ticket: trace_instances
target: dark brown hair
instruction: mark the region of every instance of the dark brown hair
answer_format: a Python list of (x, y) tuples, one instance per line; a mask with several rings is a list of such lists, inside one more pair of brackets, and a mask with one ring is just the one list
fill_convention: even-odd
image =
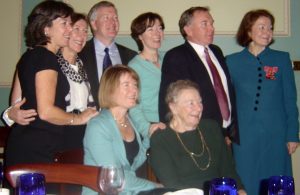
[(71, 7), (67, 4), (63, 2), (57, 1), (47, 0), (49, 1), (44, 1), (38, 4), (32, 11), (28, 17), (28, 20), (24, 33), (25, 38), (26, 46), (31, 47), (33, 47), (37, 45), (46, 45), (50, 41), (48, 37), (46, 36), (44, 31), (45, 27), (51, 27), (52, 25), (53, 20), (54, 20), (60, 17), (65, 18), (72, 15), (74, 11), (72, 7)]
[(191, 21), (195, 12), (199, 11), (200, 12), (209, 12), (209, 8), (207, 7), (202, 7), (198, 6), (196, 7), (192, 7), (184, 11), (181, 16), (178, 24), (179, 26), (180, 33), (181, 33), (184, 39), (186, 39), (187, 34), (186, 33), (184, 29), (185, 26), (189, 24), (190, 24)]
[(131, 26), (131, 36), (135, 41), (137, 44), (139, 51), (142, 51), (144, 46), (143, 46), (142, 42), (139, 38), (139, 34), (140, 35), (144, 33), (148, 27), (152, 27), (154, 24), (156, 19), (157, 20), (158, 20), (163, 30), (165, 29), (165, 26), (162, 18), (159, 14), (151, 12), (147, 12), (138, 16), (132, 21)]
[[(243, 18), (238, 29), (238, 31), (236, 35), (236, 40), (239, 45), (245, 47), (247, 47), (252, 40), (249, 35), (249, 31), (250, 32), (252, 27), (257, 20), (261, 17), (265, 17), (269, 18), (274, 29), (275, 17), (268, 11), (264, 9), (259, 9), (257, 10), (252, 10), (246, 13)], [(275, 41), (273, 39), (270, 44), (271, 44)]]
[(73, 27), (74, 23), (75, 23), (80, 20), (83, 20), (87, 22), (88, 24), (87, 16), (85, 14), (81, 13), (73, 13), (71, 17), (72, 25)]

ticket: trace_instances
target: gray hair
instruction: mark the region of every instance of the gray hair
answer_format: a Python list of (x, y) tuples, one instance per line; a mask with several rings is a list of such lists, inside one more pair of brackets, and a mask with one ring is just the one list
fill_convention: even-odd
[(115, 10), (117, 14), (117, 10), (115, 6), (112, 2), (106, 1), (101, 1), (97, 3), (90, 9), (90, 10), (87, 17), (89, 22), (89, 24), (92, 30), (93, 30), (92, 25), (91, 27), (91, 22), (96, 20), (97, 18), (97, 12), (99, 8), (106, 7), (113, 7)]
[(165, 97), (165, 101), (168, 106), (168, 111), (167, 116), (166, 116), (168, 120), (171, 120), (173, 116), (169, 107), (169, 104), (172, 103), (176, 102), (179, 95), (182, 91), (182, 90), (189, 89), (194, 89), (199, 92), (199, 96), (200, 94), (199, 88), (197, 84), (198, 83), (193, 82), (189, 80), (178, 80), (172, 83), (171, 83), (167, 89), (166, 95)]

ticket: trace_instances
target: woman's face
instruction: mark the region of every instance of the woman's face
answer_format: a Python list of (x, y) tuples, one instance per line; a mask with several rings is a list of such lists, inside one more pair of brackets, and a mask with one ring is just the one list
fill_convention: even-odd
[(59, 17), (52, 21), (52, 26), (50, 27), (45, 27), (45, 31), (46, 35), (50, 38), (50, 44), (54, 45), (53, 46), (58, 48), (67, 46), (70, 37), (70, 33), (72, 29), (71, 24), (71, 18), (69, 17), (63, 18)]
[(271, 42), (273, 37), (273, 27), (269, 18), (264, 16), (260, 16), (253, 25), (250, 32), (249, 31), (249, 36), (254, 44), (255, 45), (260, 47), (264, 47), (268, 46)]
[(161, 25), (159, 20), (157, 19), (156, 19), (153, 26), (152, 27), (148, 27), (144, 33), (140, 35), (139, 34), (139, 38), (142, 42), (143, 43), (144, 49), (159, 49), (161, 46), (162, 41), (164, 37), (164, 33)]
[(86, 21), (82, 19), (80, 20), (79, 20), (73, 24), (72, 30), (70, 34), (70, 38), (68, 46), (69, 48), (77, 53), (79, 53), (83, 48), (85, 46), (88, 34), (88, 26)]
[(192, 89), (185, 89), (181, 90), (175, 100), (175, 102), (170, 103), (169, 106), (172, 113), (173, 117), (171, 122), (174, 122), (174, 124), (178, 124), (180, 129), (187, 130), (192, 130), (196, 128), (200, 120), (202, 113), (203, 110), (202, 99), (199, 94), (199, 92), (195, 89), (190, 88)]
[(126, 74), (121, 75), (119, 83), (119, 85), (116, 89), (113, 95), (113, 98), (115, 103), (117, 107), (121, 107), (127, 109), (131, 108), (135, 106), (138, 98), (139, 93), (138, 84), (136, 80), (132, 78), (132, 76), (128, 73), (124, 73)]

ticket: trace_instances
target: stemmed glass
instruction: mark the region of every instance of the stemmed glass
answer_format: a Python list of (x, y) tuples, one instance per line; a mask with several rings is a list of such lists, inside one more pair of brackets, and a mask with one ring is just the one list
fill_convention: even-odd
[(216, 178), (211, 181), (210, 191), (210, 195), (237, 195), (237, 186), (235, 180), (231, 178), (222, 177), (220, 178)]
[(103, 166), (100, 171), (99, 184), (101, 190), (107, 195), (118, 195), (118, 194), (123, 188), (125, 179), (123, 167), (109, 166)]
[(284, 176), (280, 175), (282, 176), (273, 176), (269, 178), (268, 187), (268, 194), (271, 195), (293, 195), (295, 194), (294, 187), (294, 181), (293, 177), (289, 176)]

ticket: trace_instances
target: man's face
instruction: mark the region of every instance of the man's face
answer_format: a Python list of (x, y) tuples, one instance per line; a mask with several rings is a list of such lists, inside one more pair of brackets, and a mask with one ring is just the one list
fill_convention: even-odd
[(212, 17), (209, 12), (203, 11), (196, 11), (193, 15), (193, 17), (190, 23), (185, 26), (184, 29), (187, 35), (187, 40), (191, 41), (191, 42), (205, 46), (210, 44), (213, 42), (214, 34), (214, 27), (213, 25), (214, 21)]
[(119, 29), (119, 22), (117, 12), (114, 7), (102, 7), (97, 10), (97, 16), (95, 20), (91, 22), (92, 27), (94, 32), (94, 36), (104, 42), (111, 42), (117, 36)]

